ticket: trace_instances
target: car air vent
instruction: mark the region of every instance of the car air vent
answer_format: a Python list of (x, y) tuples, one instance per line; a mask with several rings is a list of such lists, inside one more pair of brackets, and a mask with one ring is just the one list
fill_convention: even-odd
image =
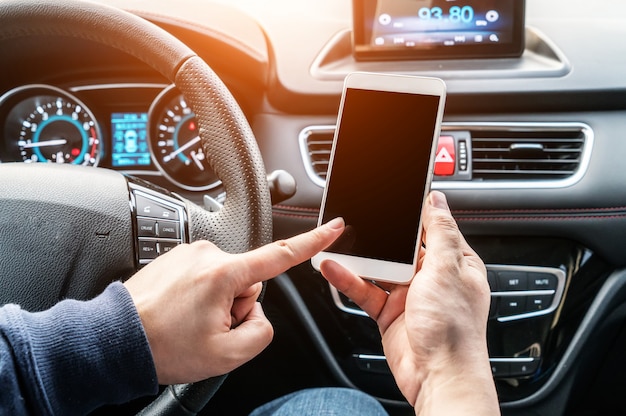
[(314, 126), (308, 127), (301, 131), (300, 136), (300, 145), (305, 167), (310, 178), (318, 185), (324, 187), (330, 158), (335, 128), (334, 124), (325, 126)]
[[(584, 174), (589, 162), (593, 141), (593, 132), (587, 124), (573, 122), (551, 123), (447, 123), (442, 125), (442, 135), (453, 132), (467, 132), (471, 138), (469, 146), (471, 173), (458, 180), (456, 175), (452, 178), (435, 178), (433, 185), (434, 189), (479, 188), (555, 188), (569, 186), (578, 181)], [(319, 186), (324, 187), (330, 157), (335, 126), (331, 125), (309, 126), (301, 131), (299, 139), (304, 165), (310, 179)]]
[(571, 177), (576, 174), (582, 162), (587, 136), (583, 128), (570, 126), (546, 126), (533, 128), (520, 126), (516, 128), (502, 128), (498, 126), (469, 129), (471, 135), (472, 149), (472, 180), (557, 180)]

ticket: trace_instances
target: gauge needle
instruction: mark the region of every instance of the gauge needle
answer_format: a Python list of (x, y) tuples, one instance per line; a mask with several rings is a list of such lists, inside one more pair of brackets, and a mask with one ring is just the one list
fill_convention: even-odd
[(201, 137), (197, 136), (191, 140), (168, 155), (167, 160), (163, 159), (166, 161), (169, 161), (173, 159), (180, 153), (184, 151), (190, 147), (194, 145), (200, 141), (200, 138)]
[(33, 148), (40, 147), (55, 146), (68, 144), (66, 139), (55, 139), (53, 140), (42, 141), (27, 143), (23, 142), (18, 144), (23, 148)]
[(194, 150), (190, 154), (191, 157), (194, 162), (201, 171), (204, 171), (204, 167), (200, 160), (198, 159), (197, 154)]

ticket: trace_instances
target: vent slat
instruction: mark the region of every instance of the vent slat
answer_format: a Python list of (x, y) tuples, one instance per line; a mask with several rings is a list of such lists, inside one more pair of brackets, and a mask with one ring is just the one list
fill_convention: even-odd
[(573, 175), (579, 167), (585, 142), (585, 135), (579, 130), (561, 130), (543, 131), (532, 129), (525, 131), (519, 129), (514, 131), (471, 131), (472, 141), (472, 148), (473, 178), (485, 180), (559, 179), (568, 177)]
[(317, 130), (309, 130), (305, 137), (306, 149), (310, 164), (314, 172), (320, 179), (325, 180), (327, 173), (331, 153), (334, 134), (334, 129), (324, 129)]
[[(570, 175), (574, 174), (576, 170), (564, 171), (557, 171), (539, 170), (535, 171), (527, 170), (513, 170), (509, 171), (505, 170), (498, 172), (502, 175), (501, 178), (513, 176), (526, 176), (526, 177), (538, 175), (542, 176), (546, 176), (561, 177), (564, 173), (568, 173)], [(475, 174), (482, 174), (497, 175), (493, 170), (488, 170), (474, 169), (473, 172)]]
[(514, 137), (516, 138), (508, 137), (485, 137), (475, 136), (477, 137), (472, 137), (472, 141), (479, 143), (483, 142), (487, 143), (492, 142), (522, 142), (527, 143), (531, 142), (556, 143), (575, 143), (584, 144), (584, 138), (578, 137), (546, 138), (548, 137)]
[[(516, 125), (473, 125), (463, 126), (460, 130), (469, 131), (471, 139), (471, 178), (476, 181), (502, 181), (545, 180), (550, 181), (569, 178), (577, 174), (586, 153), (587, 132), (581, 126), (574, 123), (551, 124), (546, 126), (520, 123)], [(320, 179), (325, 180), (330, 158), (335, 127), (327, 126), (320, 126), (304, 130), (301, 139), (303, 154), (308, 157), (308, 163), (312, 173)]]
[(577, 160), (567, 159), (515, 159), (493, 158), (482, 158), (473, 160), (474, 165), (482, 163), (497, 163), (508, 164), (523, 163), (544, 164), (548, 163), (557, 164), (568, 164), (577, 163)]
[(331, 153), (330, 149), (329, 151), (310, 151), (309, 154), (312, 158), (326, 157), (329, 158)]
[[(544, 149), (543, 152), (546, 153), (582, 153), (582, 149)], [(505, 151), (504, 149), (500, 148), (478, 148), (473, 150), (487, 153), (485, 152), (501, 152)]]

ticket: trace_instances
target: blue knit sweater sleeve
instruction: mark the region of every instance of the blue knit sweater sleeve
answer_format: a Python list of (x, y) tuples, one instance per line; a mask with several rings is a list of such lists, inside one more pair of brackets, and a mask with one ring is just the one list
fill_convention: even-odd
[(0, 414), (21, 415), (25, 414), (58, 415), (84, 414), (102, 405), (123, 403), (138, 397), (156, 393), (158, 389), (156, 374), (149, 346), (138, 315), (129, 293), (120, 282), (112, 283), (101, 295), (87, 302), (65, 300), (45, 312), (31, 313), (21, 310), (17, 305), (6, 305), (0, 309), (0, 404)]

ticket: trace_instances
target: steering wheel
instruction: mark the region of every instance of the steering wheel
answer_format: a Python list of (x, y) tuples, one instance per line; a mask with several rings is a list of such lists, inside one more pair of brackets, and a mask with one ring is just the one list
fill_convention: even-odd
[[(210, 166), (224, 185), (227, 196), (223, 207), (215, 212), (209, 212), (196, 205), (110, 170), (86, 167), (49, 164), (0, 164), (0, 303), (14, 302), (32, 310), (46, 309), (66, 296), (85, 300), (96, 295), (111, 281), (129, 276), (140, 267), (145, 246), (138, 235), (137, 218), (147, 211), (144, 204), (166, 211), (180, 228), (181, 241), (207, 239), (228, 252), (243, 252), (270, 242), (272, 234), (271, 202), (264, 165), (256, 141), (243, 113), (229, 91), (208, 65), (189, 48), (164, 30), (130, 13), (100, 4), (71, 0), (38, 1), (3, 1), (0, 7), (0, 41), (32, 36), (69, 36), (108, 45), (139, 58), (176, 85), (196, 115), (202, 144)], [(151, 415), (194, 414), (201, 410), (224, 379), (219, 377), (192, 384), (170, 386), (141, 413)]]

